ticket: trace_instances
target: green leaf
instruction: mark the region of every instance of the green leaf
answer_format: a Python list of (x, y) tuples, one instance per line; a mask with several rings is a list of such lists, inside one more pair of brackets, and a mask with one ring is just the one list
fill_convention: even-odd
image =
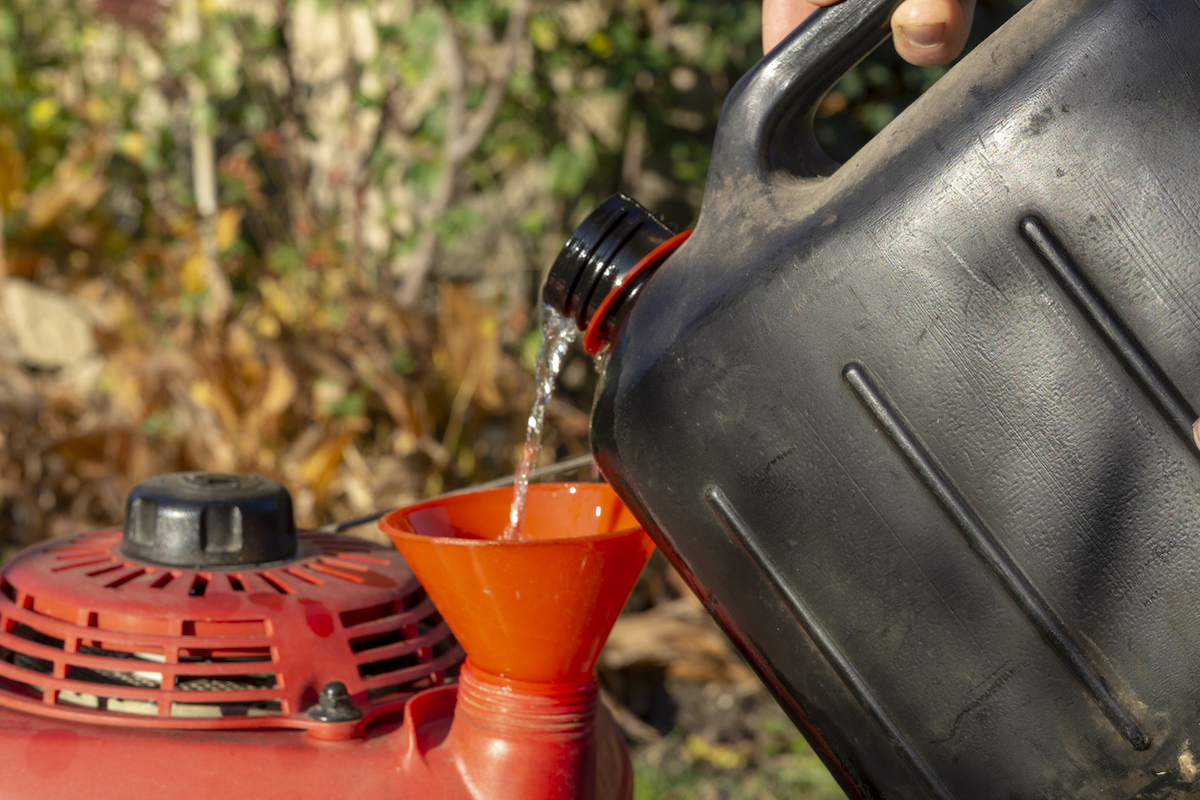
[(449, 210), (434, 221), (433, 226), (436, 233), (443, 242), (449, 243), (459, 237), (468, 235), (482, 226), (486, 220), (479, 212), (464, 206), (457, 206)]
[(305, 268), (302, 254), (295, 244), (289, 242), (279, 244), (273, 248), (268, 256), (268, 264), (276, 273), (282, 275)]
[(580, 153), (565, 144), (558, 144), (553, 147), (547, 158), (547, 173), (551, 191), (562, 196), (572, 196), (580, 193), (591, 176), (595, 166), (595, 155), (590, 149), (585, 153)]
[(548, 221), (544, 212), (539, 209), (530, 209), (521, 214), (517, 220), (517, 226), (521, 233), (530, 238), (534, 238), (541, 235), (546, 229)]
[(866, 89), (866, 81), (862, 73), (857, 67), (849, 71), (836, 85), (835, 89), (845, 95), (849, 101), (853, 102), (859, 100), (864, 96)]
[(142, 424), (142, 432), (147, 436), (154, 438), (173, 432), (175, 425), (174, 415), (171, 410), (167, 409), (154, 412), (149, 415)]
[(557, 22), (550, 14), (539, 14), (530, 18), (527, 26), (530, 39), (539, 51), (550, 51), (559, 46), (559, 34)]
[(427, 161), (417, 161), (409, 166), (404, 175), (405, 182), (409, 184), (417, 195), (426, 198), (431, 195), (442, 170), (442, 166), (439, 162)]
[(326, 415), (333, 417), (347, 418), (362, 417), (366, 411), (367, 392), (362, 389), (357, 389), (338, 400), (327, 403), (321, 410)]
[(893, 75), (892, 71), (887, 65), (880, 63), (869, 63), (864, 66), (863, 70), (866, 79), (869, 84), (873, 86), (883, 86), (891, 82)]
[(441, 24), (441, 15), (436, 6), (426, 6), (417, 11), (407, 25), (402, 26), (400, 30), (402, 38), (409, 44), (426, 46), (431, 47), (435, 45), (440, 34)]
[(863, 125), (872, 135), (879, 132), (894, 119), (896, 112), (894, 108), (890, 103), (882, 102), (865, 103), (861, 108), (860, 117)]
[(259, 106), (255, 104), (248, 104), (242, 109), (241, 116), (241, 123), (244, 130), (248, 133), (252, 135), (260, 133), (267, 129), (268, 125), (268, 119), (263, 109)]
[(390, 357), (390, 366), (396, 372), (402, 375), (411, 375), (416, 369), (416, 362), (411, 352), (406, 348), (402, 348), (393, 352)]

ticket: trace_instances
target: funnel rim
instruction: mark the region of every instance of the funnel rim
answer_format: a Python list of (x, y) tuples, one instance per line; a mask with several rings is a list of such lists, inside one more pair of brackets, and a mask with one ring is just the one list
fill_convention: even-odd
[[(644, 526), (639, 523), (619, 530), (596, 534), (533, 539), (472, 538), (455, 536), (439, 536), (419, 533), (402, 528), (395, 520), (402, 518), (431, 506), (444, 503), (446, 498), (431, 498), (415, 504), (389, 512), (379, 519), (377, 525), (381, 532), (391, 537), (415, 541), (431, 541), (465, 547), (512, 547), (545, 546), (560, 545), (565, 542), (597, 542), (646, 532)], [(590, 482), (551, 482), (532, 485), (528, 488), (531, 493), (586, 487), (612, 490), (605, 481)], [(482, 490), (477, 494), (486, 495), (501, 493), (509, 493), (513, 490), (507, 486), (495, 489)]]
[[(379, 523), (406, 560), (475, 667), (506, 680), (561, 684), (589, 678), (606, 637), (655, 547), (608, 483), (541, 484), (532, 488), (530, 513), (543, 519), (528, 530), (531, 535), (555, 538), (501, 539), (512, 498), (511, 488), (434, 499), (388, 515)], [(592, 509), (602, 511), (593, 523)]]
[(384, 519), (379, 526), (388, 536), (418, 541), (431, 541), (459, 546), (482, 547), (488, 546), (499, 547), (560, 545), (566, 542), (596, 542), (643, 532), (644, 528), (640, 525), (606, 533), (572, 537), (533, 539), (493, 539), (438, 536), (416, 533), (394, 527)]

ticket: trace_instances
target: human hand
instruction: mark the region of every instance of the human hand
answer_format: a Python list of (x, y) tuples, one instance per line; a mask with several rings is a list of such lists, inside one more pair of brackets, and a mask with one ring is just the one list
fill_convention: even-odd
[[(975, 0), (906, 0), (894, 13), (891, 21), (894, 44), (902, 59), (919, 66), (931, 66), (945, 64), (958, 56), (966, 42), (974, 10)], [(820, 6), (833, 5), (837, 0), (763, 0), (763, 52), (768, 52)]]

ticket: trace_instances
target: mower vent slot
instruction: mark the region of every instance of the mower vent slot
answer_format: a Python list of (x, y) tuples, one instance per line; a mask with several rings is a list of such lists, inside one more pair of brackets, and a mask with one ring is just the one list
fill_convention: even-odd
[(197, 574), (188, 593), (192, 597), (203, 597), (206, 592), (208, 584), (208, 577), (203, 574)]
[[(425, 636), (436, 629), (441, 622), (440, 616), (434, 610), (428, 617), (416, 623), (399, 626), (394, 630), (350, 640), (351, 651), (357, 654)], [(430, 645), (420, 649), (427, 650), (434, 645)]]
[(18, 623), (10, 632), (14, 636), (32, 642), (61, 650), (64, 649), (64, 641), (60, 639), (45, 634), (27, 625)]
[(107, 557), (112, 555), (109, 547), (102, 545), (90, 545), (82, 547), (57, 549), (53, 550), (58, 554), (54, 557), (56, 561), (77, 561)]
[(278, 688), (276, 677), (273, 673), (209, 676), (176, 675), (176, 688), (185, 691), (220, 692), (227, 691), (246, 691)]
[[(399, 612), (398, 603), (393, 601), (388, 603), (348, 611), (340, 613), (340, 619), (343, 627), (347, 629), (366, 623), (391, 616)], [(354, 644), (352, 641), (352, 649)]]
[[(381, 701), (393, 695), (410, 694), (428, 688), (441, 685), (457, 678), (462, 663), (457, 660), (447, 666), (417, 679), (368, 689), (367, 694), (368, 701), (373, 702)], [(452, 638), (437, 642), (424, 653), (427, 657), (420, 660), (422, 664), (439, 661), (458, 647)]]
[[(363, 653), (368, 660), (372, 655), (371, 651), (396, 645), (423, 637), (435, 631), (442, 622), (440, 615), (431, 605), (428, 616), (416, 621), (402, 617), (405, 623), (396, 625), (393, 629), (351, 639), (350, 646), (353, 653)], [(419, 666), (447, 653), (456, 645), (448, 630), (445, 638), (428, 643), (409, 652), (386, 658), (364, 661), (357, 666), (361, 677), (366, 679)], [(361, 609), (343, 614), (343, 623), (348, 614), (358, 625), (395, 615), (394, 603)], [(424, 598), (424, 592), (418, 591), (403, 599), (402, 604), (410, 608), (416, 607)], [(390, 691), (395, 691), (395, 687), (390, 687)]]
[(147, 569), (141, 568), (105, 584), (105, 588), (114, 589), (118, 588), (143, 575), (147, 574)]
[(96, 543), (92, 544), (86, 544), (69, 547), (59, 547), (51, 548), (51, 552), (56, 553), (55, 560), (59, 561), (72, 560), (100, 556), (111, 555), (110, 548), (106, 543)]
[(379, 661), (360, 664), (358, 668), (359, 673), (362, 678), (368, 678), (377, 676), (411, 667), (419, 666), (424, 661), (414, 652)]
[(119, 570), (126, 568), (133, 565), (126, 563), (119, 563), (115, 565), (106, 567), (85, 573), (89, 577), (95, 577)]
[(60, 572), (81, 567), (90, 566), (102, 563), (110, 563), (120, 560), (115, 557), (88, 557), (83, 560), (61, 565), (52, 569), (51, 572)]
[(48, 552), (54, 552), (59, 553), (92, 550), (106, 548), (110, 542), (106, 540), (96, 541), (89, 540), (95, 537), (88, 537), (85, 535), (69, 540), (64, 543), (60, 543), (48, 548)]
[(287, 567), (283, 571), (311, 585), (323, 585), (325, 581), (314, 575), (309, 574), (299, 568)]
[(397, 643), (413, 638), (400, 628), (380, 635), (351, 640), (350, 644), (352, 653), (358, 653)]
[(54, 666), (53, 662), (4, 648), (0, 648), (0, 658), (22, 669), (42, 674), (52, 674)]
[(355, 584), (361, 584), (365, 582), (364, 578), (357, 574), (340, 569), (330, 565), (323, 559), (319, 559), (308, 564), (308, 568), (326, 575), (340, 579)]
[(239, 576), (231, 574), (227, 576), (231, 589), (234, 591), (241, 592), (246, 590)]
[(382, 566), (388, 566), (389, 562), (387, 560), (375, 557), (362, 555), (359, 553), (343, 552), (339, 552), (335, 554), (340, 558), (351, 561)]
[(16, 603), (16, 590), (11, 584), (6, 581), (0, 581), (0, 592), (11, 602)]
[(276, 591), (280, 594), (288, 595), (296, 593), (292, 587), (277, 576), (269, 572), (264, 571), (257, 574)]
[(134, 700), (101, 696), (87, 693), (80, 693), (68, 690), (59, 690), (58, 695), (58, 704), (67, 705), (115, 713), (144, 716), (157, 716), (158, 710), (157, 700)]
[(159, 589), (165, 588), (169, 584), (179, 575), (173, 572), (166, 572), (150, 584), (150, 588)]
[(17, 695), (23, 697), (40, 701), (43, 696), (43, 690), (39, 687), (9, 678), (0, 676), (0, 691)]
[[(68, 669), (67, 677), (73, 681), (140, 688), (156, 689), (162, 686), (162, 674), (158, 672), (138, 671), (102, 670), (76, 666), (71, 665)], [(156, 662), (147, 662), (153, 664)]]
[(211, 719), (226, 717), (254, 717), (277, 716), (282, 713), (281, 703), (277, 701), (258, 701), (239, 703), (187, 703), (171, 702), (170, 716), (176, 718)]
[(266, 636), (268, 633), (265, 621), (261, 619), (251, 620), (189, 620), (183, 622), (181, 633), (185, 636), (220, 637)]
[(248, 663), (271, 662), (273, 659), (269, 648), (263, 647), (261, 648), (246, 648), (242, 649), (232, 648), (217, 651), (205, 649), (185, 648), (180, 650), (179, 663)]
[[(132, 652), (104, 647), (101, 642), (91, 640), (89, 644), (80, 643), (78, 650), (80, 654), (110, 658), (120, 660), (131, 660), (153, 664), (158, 663), (163, 663), (165, 659), (161, 649), (150, 645), (141, 645), (143, 649), (137, 652)], [(157, 648), (158, 652), (154, 652)]]

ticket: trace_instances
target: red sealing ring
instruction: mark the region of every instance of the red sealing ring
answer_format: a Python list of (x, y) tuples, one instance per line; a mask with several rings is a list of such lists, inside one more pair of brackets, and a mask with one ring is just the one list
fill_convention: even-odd
[(607, 295), (593, 316), (585, 332), (583, 343), (586, 352), (592, 355), (597, 354), (607, 342), (601, 339), (600, 328), (603, 321), (616, 303), (633, 284), (634, 279), (642, 273), (657, 266), (668, 256), (681, 246), (690, 236), (694, 229), (689, 229), (678, 234), (664, 242), (641, 259)]

